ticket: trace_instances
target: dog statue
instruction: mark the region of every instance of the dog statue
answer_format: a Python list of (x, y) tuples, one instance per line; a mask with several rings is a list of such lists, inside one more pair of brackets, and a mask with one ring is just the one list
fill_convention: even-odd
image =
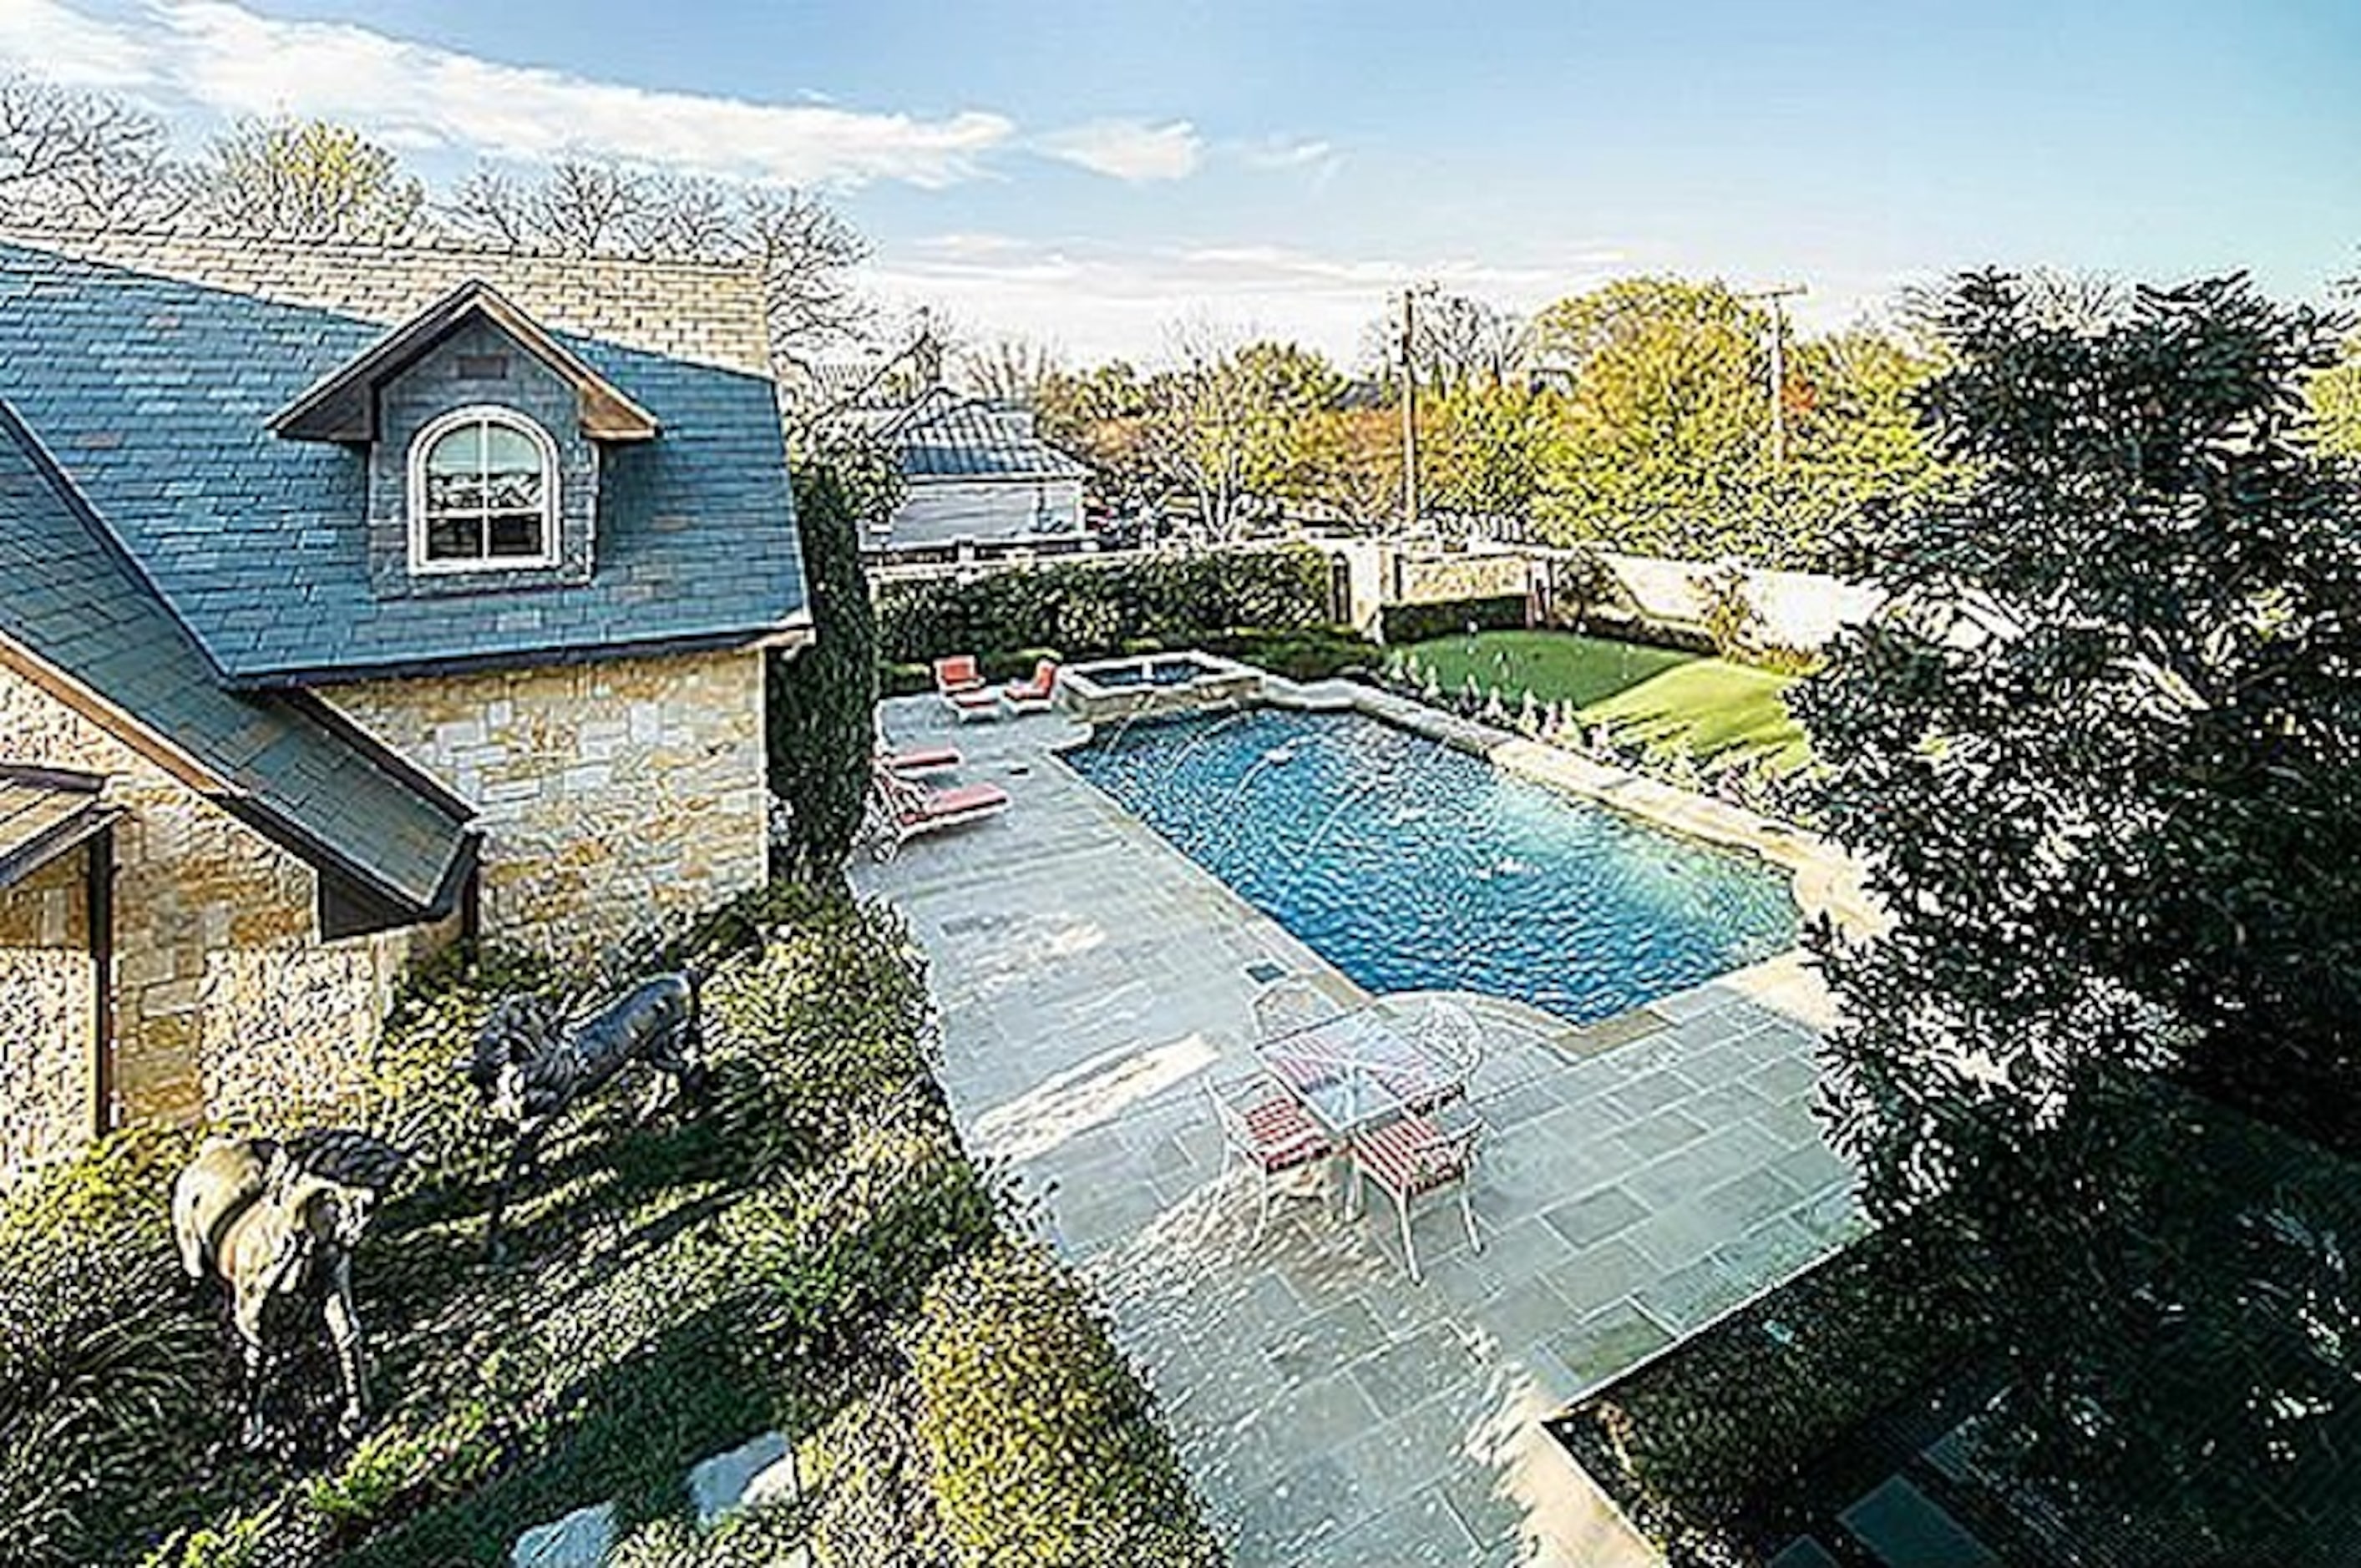
[(645, 1114), (653, 1114), (669, 1077), (690, 1100), (701, 1097), (707, 1079), (693, 1058), (701, 1043), (700, 996), (694, 975), (675, 971), (643, 981), (611, 1004), (570, 1024), (566, 1002), (541, 995), (518, 995), (502, 999), (486, 1020), (464, 1070), (496, 1124), (515, 1128), (516, 1141), (493, 1202), (486, 1240), (487, 1255), (496, 1250), (502, 1214), (517, 1180), (533, 1163), (543, 1138), (570, 1108), (601, 1090), (635, 1062), (656, 1069)]
[(335, 1352), (343, 1400), (336, 1431), (342, 1441), (358, 1434), (368, 1412), (360, 1326), (352, 1300), (351, 1261), (377, 1201), (405, 1159), (401, 1152), (366, 1134), (336, 1129), (299, 1134), (283, 1143), (262, 1137), (209, 1140), (175, 1179), (172, 1201), (173, 1230), (181, 1261), (192, 1281), (217, 1280), (228, 1293), (231, 1321), (243, 1353), (244, 1400), (241, 1442), (251, 1450), (264, 1442), (263, 1396), (278, 1320), (269, 1309), (281, 1298), (306, 1308), (315, 1302)]

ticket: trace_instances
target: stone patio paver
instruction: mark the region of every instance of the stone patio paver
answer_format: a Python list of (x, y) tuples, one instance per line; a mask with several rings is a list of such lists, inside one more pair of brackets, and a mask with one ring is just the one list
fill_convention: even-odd
[(943, 1080), (964, 1137), (1038, 1200), (1045, 1229), (1109, 1304), (1118, 1338), (1159, 1394), (1182, 1458), (1241, 1568), (1302, 1563), (1649, 1563), (1656, 1557), (1541, 1424), (1583, 1393), (1841, 1244), (1861, 1225), (1845, 1166), (1821, 1144), (1807, 1104), (1825, 997), (1792, 954), (1586, 1029), (1497, 999), (1469, 998), (1488, 1040), (1469, 1099), (1491, 1127), (1473, 1196), (1483, 1249), (1470, 1249), (1454, 1202), (1434, 1200), (1413, 1219), (1427, 1284), (1409, 1284), (1390, 1210), (1377, 1202), (1357, 1224), (1343, 1220), (1333, 1179), (1315, 1175), (1276, 1201), (1268, 1234), (1254, 1246), (1249, 1179), (1221, 1179), (1219, 1146), (1201, 1089), (1207, 1073), (1248, 1066), (1254, 998), (1272, 972), (1312, 976), (1340, 995), (1356, 992), (1332, 967), (1085, 784), (1050, 754), (1080, 732), (1055, 715), (958, 728), (930, 697), (889, 704), (887, 727), (900, 741), (950, 740), (969, 754), (961, 777), (1000, 783), (1016, 800), (999, 819), (910, 844), (892, 864), (860, 868), (857, 883), (896, 903), (928, 954), (945, 1029)]

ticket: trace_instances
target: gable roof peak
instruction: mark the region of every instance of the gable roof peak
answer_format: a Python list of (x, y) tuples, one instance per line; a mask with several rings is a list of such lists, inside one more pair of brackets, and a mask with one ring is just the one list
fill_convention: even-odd
[(472, 277), (302, 393), (269, 420), (270, 430), (283, 438), (350, 444), (376, 439), (377, 389), (464, 326), (478, 321), (490, 323), (569, 384), (575, 391), (582, 433), (595, 440), (620, 442), (652, 440), (659, 431), (655, 417), (570, 350), (491, 284)]

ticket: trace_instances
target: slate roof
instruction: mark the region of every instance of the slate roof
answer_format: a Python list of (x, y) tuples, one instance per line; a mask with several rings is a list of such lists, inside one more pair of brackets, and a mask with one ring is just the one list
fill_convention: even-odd
[(236, 816), (322, 871), (417, 916), (446, 913), (475, 852), (466, 807), (301, 693), (232, 692), (198, 642), (49, 458), (16, 411), (0, 398), (0, 637), (134, 718), (162, 739), (181, 774)]
[(972, 478), (1083, 479), (1091, 475), (1087, 466), (1031, 433), (1027, 416), (938, 386), (890, 417), (870, 419), (869, 427), (896, 453), (905, 477), (915, 480)]
[[(274, 258), (268, 246), (184, 255), (162, 241), (135, 268), (7, 239), (0, 242), (0, 391), (130, 554), (211, 663), (235, 685), (322, 682), (478, 664), (528, 664), (608, 654), (736, 645), (807, 622), (807, 599), (774, 392), (767, 375), (553, 327), (550, 335), (661, 422), (660, 439), (606, 450), (598, 504), (598, 568), (587, 585), (380, 600), (370, 593), (361, 454), (273, 435), (270, 416), (383, 338), (388, 329), (475, 274), (504, 287), (526, 309), (577, 299), (564, 262), (379, 247), (342, 258), (329, 247)], [(650, 316), (692, 309), (697, 298), (737, 299), (727, 279), (652, 269)], [(608, 284), (584, 314), (629, 315), (631, 269), (602, 262), (579, 270)], [(250, 291), (282, 258), (302, 300), (264, 298)], [(373, 316), (314, 303), (339, 287), (343, 268)], [(240, 289), (214, 287), (168, 272), (240, 268)], [(726, 325), (694, 337), (744, 357), (744, 332)], [(414, 261), (415, 287), (399, 288)]]

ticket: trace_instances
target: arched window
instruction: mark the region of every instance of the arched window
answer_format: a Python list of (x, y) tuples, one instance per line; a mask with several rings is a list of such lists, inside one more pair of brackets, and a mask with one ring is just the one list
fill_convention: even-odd
[(430, 572), (544, 566), (555, 564), (557, 551), (558, 477), (555, 444), (539, 424), (506, 408), (479, 406), (456, 410), (427, 424), (412, 444), (410, 462), (410, 554), (412, 571)]

